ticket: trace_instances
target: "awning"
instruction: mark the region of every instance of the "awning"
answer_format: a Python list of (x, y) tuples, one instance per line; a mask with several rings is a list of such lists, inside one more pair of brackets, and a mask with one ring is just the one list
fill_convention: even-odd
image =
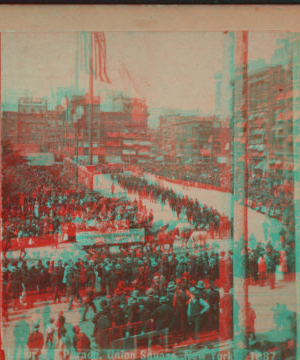
[(203, 156), (210, 156), (210, 150), (208, 149), (201, 149), (200, 154)]
[(135, 143), (133, 141), (129, 140), (123, 140), (123, 145), (126, 146), (133, 146)]
[(192, 160), (192, 158), (189, 158), (186, 162), (186, 164), (191, 164)]
[(283, 99), (285, 95), (285, 93), (281, 92), (276, 98), (277, 101)]
[(105, 147), (99, 147), (97, 148), (93, 148), (93, 155), (103, 155), (104, 157), (105, 153)]
[(273, 166), (273, 167), (278, 169), (282, 167), (282, 162), (280, 163), (277, 164), (276, 162)]
[(226, 164), (227, 162), (227, 157), (217, 157), (217, 162), (220, 164)]
[(142, 152), (138, 152), (139, 155), (145, 156), (149, 156), (149, 152), (144, 152), (143, 150)]
[(284, 98), (287, 99), (293, 98), (293, 90), (288, 91), (285, 95)]
[(125, 132), (122, 134), (123, 138), (136, 138), (138, 135), (134, 133), (127, 133)]
[(259, 152), (254, 152), (249, 154), (251, 155), (250, 156), (254, 158), (261, 157), (264, 155), (263, 153)]
[(117, 138), (121, 136), (122, 135), (118, 132), (108, 132), (107, 135), (109, 137)]
[(293, 119), (293, 111), (288, 111), (285, 116), (285, 120), (288, 120)]
[(125, 155), (134, 155), (137, 153), (133, 150), (122, 150), (122, 154)]
[(255, 150), (261, 152), (263, 152), (265, 149), (265, 145), (263, 144), (252, 144), (254, 145), (249, 145), (248, 148), (250, 150)]
[(261, 144), (257, 145), (256, 149), (259, 151), (264, 151), (265, 149), (265, 145), (264, 144)]
[(285, 170), (288, 171), (293, 171), (293, 164), (291, 163), (287, 163), (285, 166)]
[(107, 146), (114, 147), (119, 147), (120, 146), (120, 142), (118, 141), (107, 141), (106, 144)]
[(264, 124), (265, 120), (265, 118), (259, 117), (261, 118), (257, 118), (255, 121), (256, 124), (260, 125)]
[(263, 163), (262, 161), (258, 163), (255, 167), (255, 169), (261, 169), (262, 170), (264, 168)]
[(242, 122), (238, 122), (236, 126), (236, 127), (240, 128), (244, 128), (247, 124), (247, 122), (243, 122), (242, 120)]
[(256, 129), (253, 131), (253, 135), (261, 135), (265, 133), (265, 130), (263, 129)]
[(152, 143), (149, 141), (135, 141), (135, 144), (142, 146), (150, 146)]
[(164, 160), (163, 156), (160, 156), (156, 158), (156, 161), (163, 161)]
[(282, 112), (280, 112), (277, 117), (276, 120), (277, 121), (283, 121), (285, 117), (285, 114)]

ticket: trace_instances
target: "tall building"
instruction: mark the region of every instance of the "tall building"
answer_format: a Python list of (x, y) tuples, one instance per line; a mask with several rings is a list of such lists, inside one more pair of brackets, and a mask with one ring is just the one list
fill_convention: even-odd
[(39, 147), (41, 151), (47, 151), (47, 139), (49, 131), (49, 126), (47, 116), (47, 99), (20, 98), (18, 104), (18, 111), (4, 111), (2, 119), (2, 139), (7, 140), (12, 144), (24, 145), (26, 148), (29, 145), (35, 145)]
[(181, 162), (186, 164), (195, 163), (201, 161), (206, 162), (211, 161), (213, 146), (212, 135), (218, 119), (214, 116), (205, 117), (195, 116), (183, 116), (180, 114), (172, 114), (168, 115), (160, 116), (160, 133), (161, 137), (160, 141), (162, 153), (165, 162), (176, 163)]
[[(81, 97), (73, 98), (70, 107), (80, 106), (84, 109), (82, 117), (78, 122), (78, 139), (77, 143), (78, 151), (78, 159), (86, 163), (89, 161), (91, 148), (93, 153), (93, 163), (114, 162), (133, 162), (142, 161), (148, 158), (150, 145), (147, 134), (148, 112), (146, 102), (138, 99), (133, 99), (118, 93), (111, 94), (110, 105), (102, 106), (100, 97), (94, 97), (92, 106), (86, 97)], [(75, 150), (76, 146), (75, 141), (76, 136), (75, 129), (75, 124), (68, 126), (61, 130), (65, 133), (62, 137), (67, 139), (68, 149), (67, 156), (75, 156)], [(90, 139), (90, 126), (92, 118), (92, 139)]]
[(48, 107), (47, 100), (44, 98), (33, 98), (23, 97), (25, 98), (20, 98), (18, 104), (18, 112), (22, 113), (39, 114), (43, 114), (48, 111)]
[[(274, 172), (288, 174), (291, 164), (293, 154), (291, 141), (292, 129), (292, 74), (291, 65), (284, 67), (280, 65), (262, 67), (248, 73), (248, 126), (247, 130), (248, 138), (248, 169), (252, 171), (262, 172), (266, 174)], [(237, 75), (234, 84), (235, 116), (241, 116), (242, 110), (238, 101), (239, 95), (241, 91), (242, 78)]]

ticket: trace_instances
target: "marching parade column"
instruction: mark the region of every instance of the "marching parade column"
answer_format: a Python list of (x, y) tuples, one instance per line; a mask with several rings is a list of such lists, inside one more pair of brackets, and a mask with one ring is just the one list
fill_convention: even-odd
[(299, 328), (300, 322), (300, 316), (299, 312), (300, 306), (300, 260), (299, 256), (300, 246), (300, 174), (300, 37), (298, 33), (297, 35), (292, 37), (293, 71), (293, 145), (294, 187), (294, 198), (295, 230), (295, 238), (296, 272), (296, 280), (297, 314), (297, 339), (296, 337), (297, 345), (296, 347), (297, 351), (296, 359), (300, 359), (300, 332)]
[(245, 360), (247, 351), (247, 338), (246, 329), (248, 309), (248, 289), (246, 275), (247, 266), (245, 252), (248, 246), (248, 212), (245, 203), (247, 199), (247, 171), (248, 107), (248, 32), (235, 32), (235, 62), (234, 99), (233, 140), (233, 172), (234, 176), (233, 193), (234, 226), (233, 273), (233, 334), (234, 356), (234, 360)]

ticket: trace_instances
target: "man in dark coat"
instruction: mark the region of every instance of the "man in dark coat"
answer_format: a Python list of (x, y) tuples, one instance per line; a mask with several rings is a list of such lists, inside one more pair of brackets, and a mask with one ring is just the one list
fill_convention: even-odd
[(86, 321), (86, 315), (88, 311), (89, 307), (91, 307), (95, 314), (97, 312), (96, 309), (94, 302), (95, 294), (94, 290), (90, 288), (87, 290), (85, 304), (85, 309), (83, 314), (82, 321)]
[(167, 296), (169, 300), (169, 304), (170, 302), (171, 306), (173, 306), (175, 290), (176, 290), (176, 286), (174, 282), (170, 281), (172, 282), (169, 282), (167, 290)]
[(174, 304), (173, 302), (174, 310), (174, 315), (176, 319), (175, 325), (178, 332), (181, 336), (182, 340), (186, 339), (187, 333), (187, 305), (189, 298), (186, 294), (184, 290), (184, 284), (182, 283), (178, 283), (178, 286), (175, 292), (174, 297)]
[(154, 298), (155, 290), (151, 288), (147, 291), (147, 298), (145, 300), (145, 306), (152, 314), (155, 311), (159, 304), (159, 302), (155, 296)]
[(149, 322), (151, 314), (150, 313), (149, 309), (145, 307), (145, 301), (142, 299), (140, 299), (139, 302), (138, 315), (138, 319), (137, 319), (140, 324), (139, 327), (139, 332), (143, 332), (150, 331), (150, 326)]
[(206, 301), (209, 305), (209, 309), (205, 312), (204, 317), (204, 321), (208, 330), (214, 330), (218, 328), (219, 308), (219, 294), (216, 288), (212, 285), (206, 290)]
[(188, 290), (191, 295), (188, 306), (187, 313), (189, 324), (193, 326), (192, 332), (197, 339), (201, 330), (201, 324), (203, 328), (203, 326), (202, 321), (203, 323), (203, 315), (208, 311), (210, 307), (206, 301), (201, 297), (197, 291), (197, 289), (193, 287)]
[(151, 314), (151, 318), (155, 320), (154, 330), (157, 331), (157, 330), (161, 330), (167, 328), (169, 328), (169, 326), (172, 320), (173, 313), (173, 309), (171, 305), (170, 306), (169, 301), (167, 297), (163, 297), (161, 298), (160, 299), (160, 304), (155, 311)]
[(75, 334), (73, 340), (73, 345), (77, 352), (79, 356), (80, 360), (87, 359), (89, 359), (90, 345), (90, 341), (86, 334), (84, 334), (78, 326), (75, 326), (73, 330)]
[(69, 303), (68, 310), (71, 310), (73, 301), (75, 296), (76, 297), (81, 305), (82, 301), (79, 291), (79, 283), (80, 275), (78, 270), (74, 268), (72, 268), (70, 273), (70, 277), (71, 278), (67, 279), (68, 292), (70, 295), (70, 299)]
[(113, 295), (117, 287), (119, 282), (119, 278), (115, 271), (112, 269), (111, 268), (107, 277), (107, 283), (106, 281), (108, 288), (109, 294), (107, 295)]
[(98, 346), (99, 350), (105, 350), (109, 349), (109, 330), (112, 326), (112, 323), (110, 319), (110, 310), (108, 306), (106, 306), (102, 308), (102, 309), (95, 317), (93, 321), (95, 322), (95, 332), (96, 342)]

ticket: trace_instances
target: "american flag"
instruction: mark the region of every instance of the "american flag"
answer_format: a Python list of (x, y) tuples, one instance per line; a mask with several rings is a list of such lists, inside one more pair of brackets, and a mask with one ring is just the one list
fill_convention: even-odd
[(106, 48), (106, 40), (104, 32), (80, 32), (80, 68), (88, 74), (92, 72), (94, 77), (102, 82), (111, 83), (111, 82), (107, 74), (106, 61), (107, 57)]

